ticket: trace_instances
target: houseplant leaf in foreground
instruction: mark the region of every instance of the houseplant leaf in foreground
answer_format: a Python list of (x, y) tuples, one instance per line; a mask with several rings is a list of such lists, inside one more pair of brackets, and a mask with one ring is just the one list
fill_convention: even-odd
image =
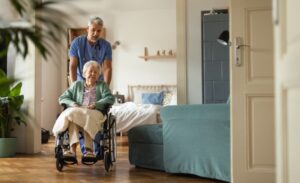
[(0, 136), (1, 138), (5, 138), (10, 137), (10, 132), (12, 127), (12, 123), (15, 122), (18, 124), (22, 124), (20, 123), (26, 124), (24, 120), (23, 119), (23, 115), (21, 111), (21, 105), (23, 104), (24, 100), (24, 96), (20, 94), (21, 92), (22, 83), (18, 82), (16, 85), (12, 86), (14, 82), (13, 80), (8, 79), (4, 72), (0, 69), (0, 81), (2, 81), (0, 84), (1, 89), (0, 96)]

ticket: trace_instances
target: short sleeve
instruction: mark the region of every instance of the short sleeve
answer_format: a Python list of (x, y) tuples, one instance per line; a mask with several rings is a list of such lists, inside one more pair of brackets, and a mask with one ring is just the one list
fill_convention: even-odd
[(78, 50), (79, 43), (79, 39), (77, 38), (75, 38), (72, 42), (70, 46), (69, 52), (69, 56), (71, 57), (75, 57), (79, 58), (78, 52), (79, 48)]
[(112, 61), (112, 49), (110, 43), (107, 42), (106, 50), (106, 54), (105, 55), (104, 60), (108, 60)]

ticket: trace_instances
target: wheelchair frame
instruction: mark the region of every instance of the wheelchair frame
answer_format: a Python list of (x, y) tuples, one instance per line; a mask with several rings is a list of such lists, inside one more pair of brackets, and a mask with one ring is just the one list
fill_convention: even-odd
[[(116, 121), (115, 116), (114, 116), (106, 111), (106, 112), (102, 114), (106, 114), (107, 118), (104, 123), (103, 126), (103, 130), (101, 135), (103, 135), (103, 138), (101, 138), (96, 141), (94, 140), (96, 143), (101, 149), (102, 155), (101, 153), (101, 157), (98, 153), (95, 158), (82, 158), (82, 163), (86, 165), (91, 165), (95, 164), (98, 160), (103, 160), (106, 172), (108, 172), (113, 165), (113, 162), (115, 162), (117, 153), (116, 150)], [(68, 141), (68, 131), (65, 131), (58, 135), (56, 139), (55, 153), (56, 163), (56, 169), (61, 172), (62, 171), (64, 166), (67, 165), (78, 164), (77, 158), (75, 157), (64, 157), (63, 154), (63, 150), (66, 149), (70, 149), (70, 145)], [(100, 133), (102, 132), (98, 132), (98, 134)]]

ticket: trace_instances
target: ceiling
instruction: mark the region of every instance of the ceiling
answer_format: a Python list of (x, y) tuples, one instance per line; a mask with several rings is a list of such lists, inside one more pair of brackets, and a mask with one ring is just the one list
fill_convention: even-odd
[(98, 10), (101, 11), (114, 11), (112, 12), (121, 11), (136, 11), (145, 10), (150, 9), (148, 10), (155, 9), (174, 9), (176, 6), (176, 0), (62, 0), (68, 4), (71, 4), (84, 10), (85, 11), (94, 10), (98, 5)]

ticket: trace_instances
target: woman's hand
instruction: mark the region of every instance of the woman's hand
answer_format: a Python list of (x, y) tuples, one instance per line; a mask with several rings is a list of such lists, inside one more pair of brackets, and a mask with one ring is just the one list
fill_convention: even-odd
[(96, 105), (94, 104), (92, 104), (86, 107), (89, 109), (96, 109)]
[(74, 103), (70, 106), (73, 107), (79, 107), (81, 106), (76, 103)]

